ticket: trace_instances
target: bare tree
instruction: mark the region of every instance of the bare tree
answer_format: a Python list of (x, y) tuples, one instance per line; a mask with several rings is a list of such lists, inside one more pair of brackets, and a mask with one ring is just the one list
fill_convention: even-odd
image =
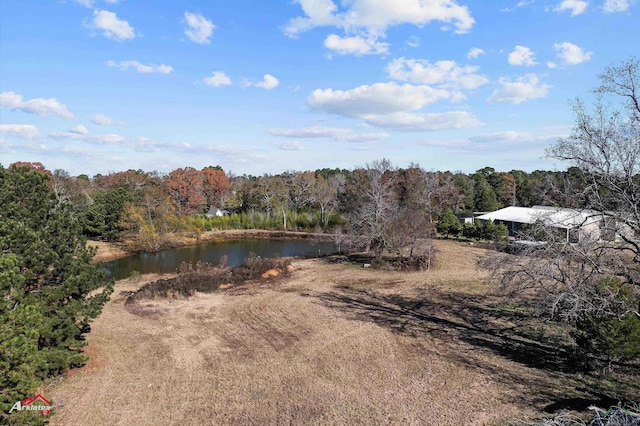
[(90, 181), (81, 179), (75, 177), (71, 177), (67, 171), (59, 169), (55, 169), (53, 173), (52, 183), (54, 192), (59, 200), (63, 202), (70, 202), (76, 211), (77, 211), (88, 204), (90, 200), (89, 196), (90, 188)]
[(315, 181), (310, 193), (310, 198), (312, 199), (312, 203), (316, 205), (320, 208), (322, 226), (326, 229), (328, 225), (330, 212), (337, 205), (337, 186), (332, 184), (332, 182), (327, 180), (323, 176), (318, 176)]
[(257, 191), (261, 206), (270, 218), (275, 212), (280, 211), (283, 216), (283, 229), (287, 231), (287, 210), (290, 205), (290, 200), (288, 194), (288, 188), (281, 176), (275, 176), (265, 175), (259, 178), (255, 190)]
[(400, 253), (400, 249), (407, 248), (409, 260), (412, 263), (421, 243), (434, 236), (434, 227), (432, 223), (432, 215), (440, 206), (439, 200), (446, 197), (447, 188), (442, 192), (440, 191), (448, 185), (439, 185), (439, 175), (433, 172), (427, 173), (417, 164), (412, 164), (402, 173), (400, 182), (401, 192), (400, 209), (397, 214), (397, 218), (391, 229), (391, 246)]
[(441, 215), (447, 208), (451, 208), (453, 211), (457, 211), (459, 206), (463, 203), (463, 198), (453, 180), (453, 175), (448, 172), (445, 173), (441, 172), (437, 174), (437, 186), (434, 191), (432, 201), (432, 209), (437, 215)]
[(285, 184), (288, 189), (288, 194), (291, 206), (297, 211), (311, 204), (312, 200), (312, 192), (313, 188), (316, 183), (316, 178), (314, 173), (310, 171), (304, 172), (290, 172), (284, 175)]
[(426, 211), (426, 216), (431, 224), (433, 217), (438, 217), (448, 208), (457, 210), (464, 200), (450, 173), (436, 172), (432, 171), (426, 172), (417, 165), (412, 164), (403, 175), (403, 189), (404, 187), (403, 199), (406, 205), (415, 208), (419, 206)]
[(389, 160), (383, 159), (368, 165), (360, 174), (364, 181), (359, 183), (359, 194), (353, 194), (357, 196), (356, 206), (349, 216), (353, 246), (366, 249), (366, 251), (373, 249), (377, 260), (381, 259), (383, 252), (389, 245), (389, 230), (398, 213), (398, 197), (396, 184), (397, 176), (396, 172)]
[(390, 224), (389, 235), (388, 239), (390, 248), (394, 249), (401, 256), (404, 248), (410, 262), (413, 261), (416, 255), (422, 254), (421, 247), (421, 242), (424, 246), (426, 241), (434, 236), (434, 226), (429, 221), (425, 210), (418, 205), (408, 205), (401, 208), (397, 216), (395, 221)]
[[(527, 236), (544, 240), (543, 244), (523, 245), (519, 256), (504, 255), (488, 260), (502, 283), (509, 289), (517, 291), (532, 291), (546, 300), (552, 312), (567, 320), (574, 321), (585, 315), (596, 315), (600, 318), (622, 317), (635, 314), (639, 316), (640, 284), (640, 62), (634, 58), (619, 66), (607, 68), (599, 77), (602, 83), (595, 91), (599, 95), (590, 111), (579, 98), (574, 103), (576, 123), (570, 136), (558, 140), (547, 152), (550, 157), (568, 161), (583, 171), (589, 180), (587, 205), (590, 218), (601, 220), (602, 228), (597, 238), (585, 238), (576, 243), (569, 243), (565, 237), (560, 238), (553, 230), (542, 226), (534, 226)], [(608, 102), (609, 98), (624, 100), (617, 107)]]

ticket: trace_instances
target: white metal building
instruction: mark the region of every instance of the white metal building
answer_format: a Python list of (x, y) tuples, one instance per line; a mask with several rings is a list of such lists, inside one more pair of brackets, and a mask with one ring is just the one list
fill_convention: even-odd
[(476, 219), (482, 221), (488, 221), (505, 224), (509, 230), (509, 236), (516, 236), (523, 228), (523, 224), (534, 224), (541, 221), (544, 225), (566, 231), (567, 241), (573, 242), (582, 241), (585, 237), (594, 240), (600, 239), (600, 228), (602, 221), (602, 214), (591, 210), (582, 210), (542, 206), (526, 207), (517, 207), (512, 206), (478, 216)]

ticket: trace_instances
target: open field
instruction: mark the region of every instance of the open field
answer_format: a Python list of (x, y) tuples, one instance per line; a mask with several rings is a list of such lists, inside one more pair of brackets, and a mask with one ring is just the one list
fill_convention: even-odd
[[(86, 367), (69, 372), (63, 379), (43, 391), (59, 405), (51, 423), (55, 425), (108, 425), (307, 424), (392, 424), (459, 425), (504, 424), (515, 418), (526, 418), (559, 408), (583, 409), (590, 404), (612, 404), (601, 391), (594, 391), (589, 378), (562, 371), (563, 348), (552, 340), (532, 340), (531, 335), (541, 332), (519, 315), (520, 311), (495, 295), (474, 263), (484, 250), (451, 242), (438, 241), (439, 265), (435, 271), (410, 273), (376, 271), (345, 263), (331, 263), (323, 259), (295, 261), (292, 275), (185, 299), (141, 301), (133, 309), (124, 305), (128, 293), (157, 276), (117, 282), (112, 299), (92, 326), (85, 351), (92, 359)], [(639, 381), (629, 377), (627, 386), (640, 395)]]

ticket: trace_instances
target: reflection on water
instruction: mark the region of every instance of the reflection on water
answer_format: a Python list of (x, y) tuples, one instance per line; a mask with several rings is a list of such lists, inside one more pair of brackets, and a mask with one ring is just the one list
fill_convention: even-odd
[(142, 253), (103, 263), (109, 275), (117, 280), (129, 277), (132, 271), (137, 271), (141, 273), (174, 273), (182, 262), (194, 262), (201, 261), (213, 264), (218, 264), (222, 256), (227, 256), (229, 266), (236, 266), (242, 264), (247, 256), (252, 253), (262, 257), (281, 257), (292, 256), (311, 257), (335, 253), (334, 243), (326, 242), (295, 241), (277, 240), (262, 240), (243, 240), (227, 241), (219, 243), (210, 243), (168, 250), (156, 253)]

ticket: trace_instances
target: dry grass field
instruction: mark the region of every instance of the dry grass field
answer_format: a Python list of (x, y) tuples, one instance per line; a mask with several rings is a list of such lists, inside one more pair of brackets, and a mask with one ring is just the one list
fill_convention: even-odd
[(450, 242), (438, 241), (440, 265), (434, 271), (410, 273), (377, 271), (346, 263), (330, 263), (326, 259), (294, 260), (295, 271), (287, 278), (280, 277), (185, 299), (147, 301), (125, 306), (126, 295), (155, 277), (119, 281), (101, 316), (93, 323), (85, 352), (92, 358), (86, 367), (72, 371), (43, 391), (59, 405), (51, 424), (62, 425), (372, 424), (459, 425), (507, 424), (511, 419), (532, 417), (556, 408), (583, 408), (592, 403), (603, 403), (601, 393), (589, 393), (591, 379), (564, 372), (560, 367), (562, 350), (553, 340), (539, 342), (529, 337), (534, 331), (510, 304), (495, 295), (474, 263), (484, 250)]

